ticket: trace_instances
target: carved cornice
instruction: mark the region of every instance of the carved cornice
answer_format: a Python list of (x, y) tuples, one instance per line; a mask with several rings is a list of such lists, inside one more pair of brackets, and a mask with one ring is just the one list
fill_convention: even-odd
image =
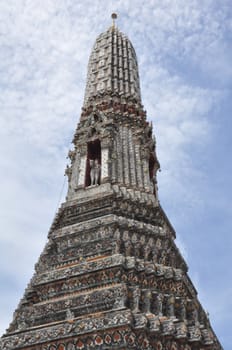
[(57, 349), (62, 345), (68, 349), (93, 350), (97, 348), (117, 347), (123, 349), (137, 349), (146, 350), (159, 349), (182, 350), (200, 349), (205, 350), (209, 349), (222, 350), (222, 347), (211, 330), (200, 325), (193, 326), (189, 326), (184, 322), (173, 319), (168, 319), (164, 317), (158, 317), (152, 314), (132, 313), (126, 310), (121, 310), (120, 312), (104, 313), (100, 315), (92, 315), (88, 318), (68, 320), (49, 327), (39, 328), (26, 333), (22, 332), (0, 340), (0, 345), (2, 349), (7, 350), (25, 349), (30, 350), (50, 350), (52, 345)]
[(117, 327), (125, 326), (130, 324), (132, 317), (130, 312), (126, 310), (121, 310), (116, 312), (104, 313), (93, 315), (83, 318), (71, 320), (62, 321), (50, 326), (46, 326), (32, 329), (28, 332), (18, 332), (10, 336), (0, 339), (0, 348), (6, 350), (13, 350), (31, 346), (34, 344), (38, 344), (55, 341), (57, 339), (75, 337), (73, 336), (89, 333), (101, 331)]

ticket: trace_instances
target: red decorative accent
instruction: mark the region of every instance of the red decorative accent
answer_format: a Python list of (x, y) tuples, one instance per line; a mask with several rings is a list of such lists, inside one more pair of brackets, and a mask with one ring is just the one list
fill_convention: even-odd
[(58, 347), (58, 350), (65, 350), (65, 345), (64, 344), (60, 344)]
[(84, 343), (79, 339), (76, 345), (77, 345), (77, 348), (82, 349), (84, 347)]
[(132, 334), (131, 334), (126, 338), (128, 339), (126, 339), (129, 345), (134, 345), (135, 341), (135, 336)]
[(112, 340), (111, 339), (110, 335), (108, 333), (105, 337), (105, 342), (106, 344), (110, 344)]
[(100, 345), (104, 342), (103, 341), (102, 337), (98, 336), (95, 338), (95, 343), (96, 345)]
[(148, 348), (149, 347), (149, 343), (148, 339), (145, 338), (142, 345), (143, 348)]
[(156, 349), (158, 350), (162, 350), (163, 346), (162, 348), (162, 344), (163, 343), (159, 342), (158, 341)]
[(121, 340), (121, 336), (120, 333), (116, 332), (115, 334), (114, 332), (113, 338), (114, 342), (119, 342)]

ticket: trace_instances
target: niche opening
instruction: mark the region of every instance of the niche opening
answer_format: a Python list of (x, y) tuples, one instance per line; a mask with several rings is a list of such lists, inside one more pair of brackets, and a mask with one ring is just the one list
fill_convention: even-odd
[(100, 140), (96, 139), (98, 140), (90, 141), (87, 145), (87, 160), (86, 169), (85, 186), (87, 187), (93, 185), (100, 185), (101, 171), (101, 145)]
[(155, 174), (154, 173), (155, 163), (155, 159), (153, 154), (151, 154), (149, 160), (149, 175), (151, 182), (153, 179)]

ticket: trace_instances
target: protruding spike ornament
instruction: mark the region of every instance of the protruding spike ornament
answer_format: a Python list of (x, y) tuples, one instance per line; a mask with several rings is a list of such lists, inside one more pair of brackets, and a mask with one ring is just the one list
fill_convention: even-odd
[(118, 17), (116, 13), (112, 13), (111, 17), (113, 21), (112, 26), (115, 27), (115, 21), (117, 18)]

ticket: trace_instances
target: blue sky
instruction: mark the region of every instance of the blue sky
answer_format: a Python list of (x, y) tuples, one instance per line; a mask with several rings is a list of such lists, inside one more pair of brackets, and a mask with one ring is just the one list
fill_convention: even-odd
[(45, 244), (48, 231), (61, 197), (64, 199), (66, 188), (63, 176), (67, 161), (66, 157), (79, 116), (83, 101), (88, 58), (96, 36), (107, 29), (111, 23), (110, 14), (115, 11), (119, 14), (118, 26), (131, 40), (138, 56), (143, 104), (147, 111), (148, 119), (152, 120), (157, 141), (157, 151), (162, 170), (158, 176), (160, 201), (177, 232), (177, 243), (185, 257), (189, 267), (189, 273), (199, 293), (199, 298), (205, 309), (209, 312), (212, 325), (225, 350), (230, 349), (232, 315), (231, 228), (231, 193), (231, 167), (232, 51), (232, 11), (231, 0), (183, 0), (139, 1), (27, 0), (0, 0), (0, 148), (1, 152), (0, 191), (0, 333), (4, 332), (12, 318), (13, 313), (33, 273), (34, 266)]

